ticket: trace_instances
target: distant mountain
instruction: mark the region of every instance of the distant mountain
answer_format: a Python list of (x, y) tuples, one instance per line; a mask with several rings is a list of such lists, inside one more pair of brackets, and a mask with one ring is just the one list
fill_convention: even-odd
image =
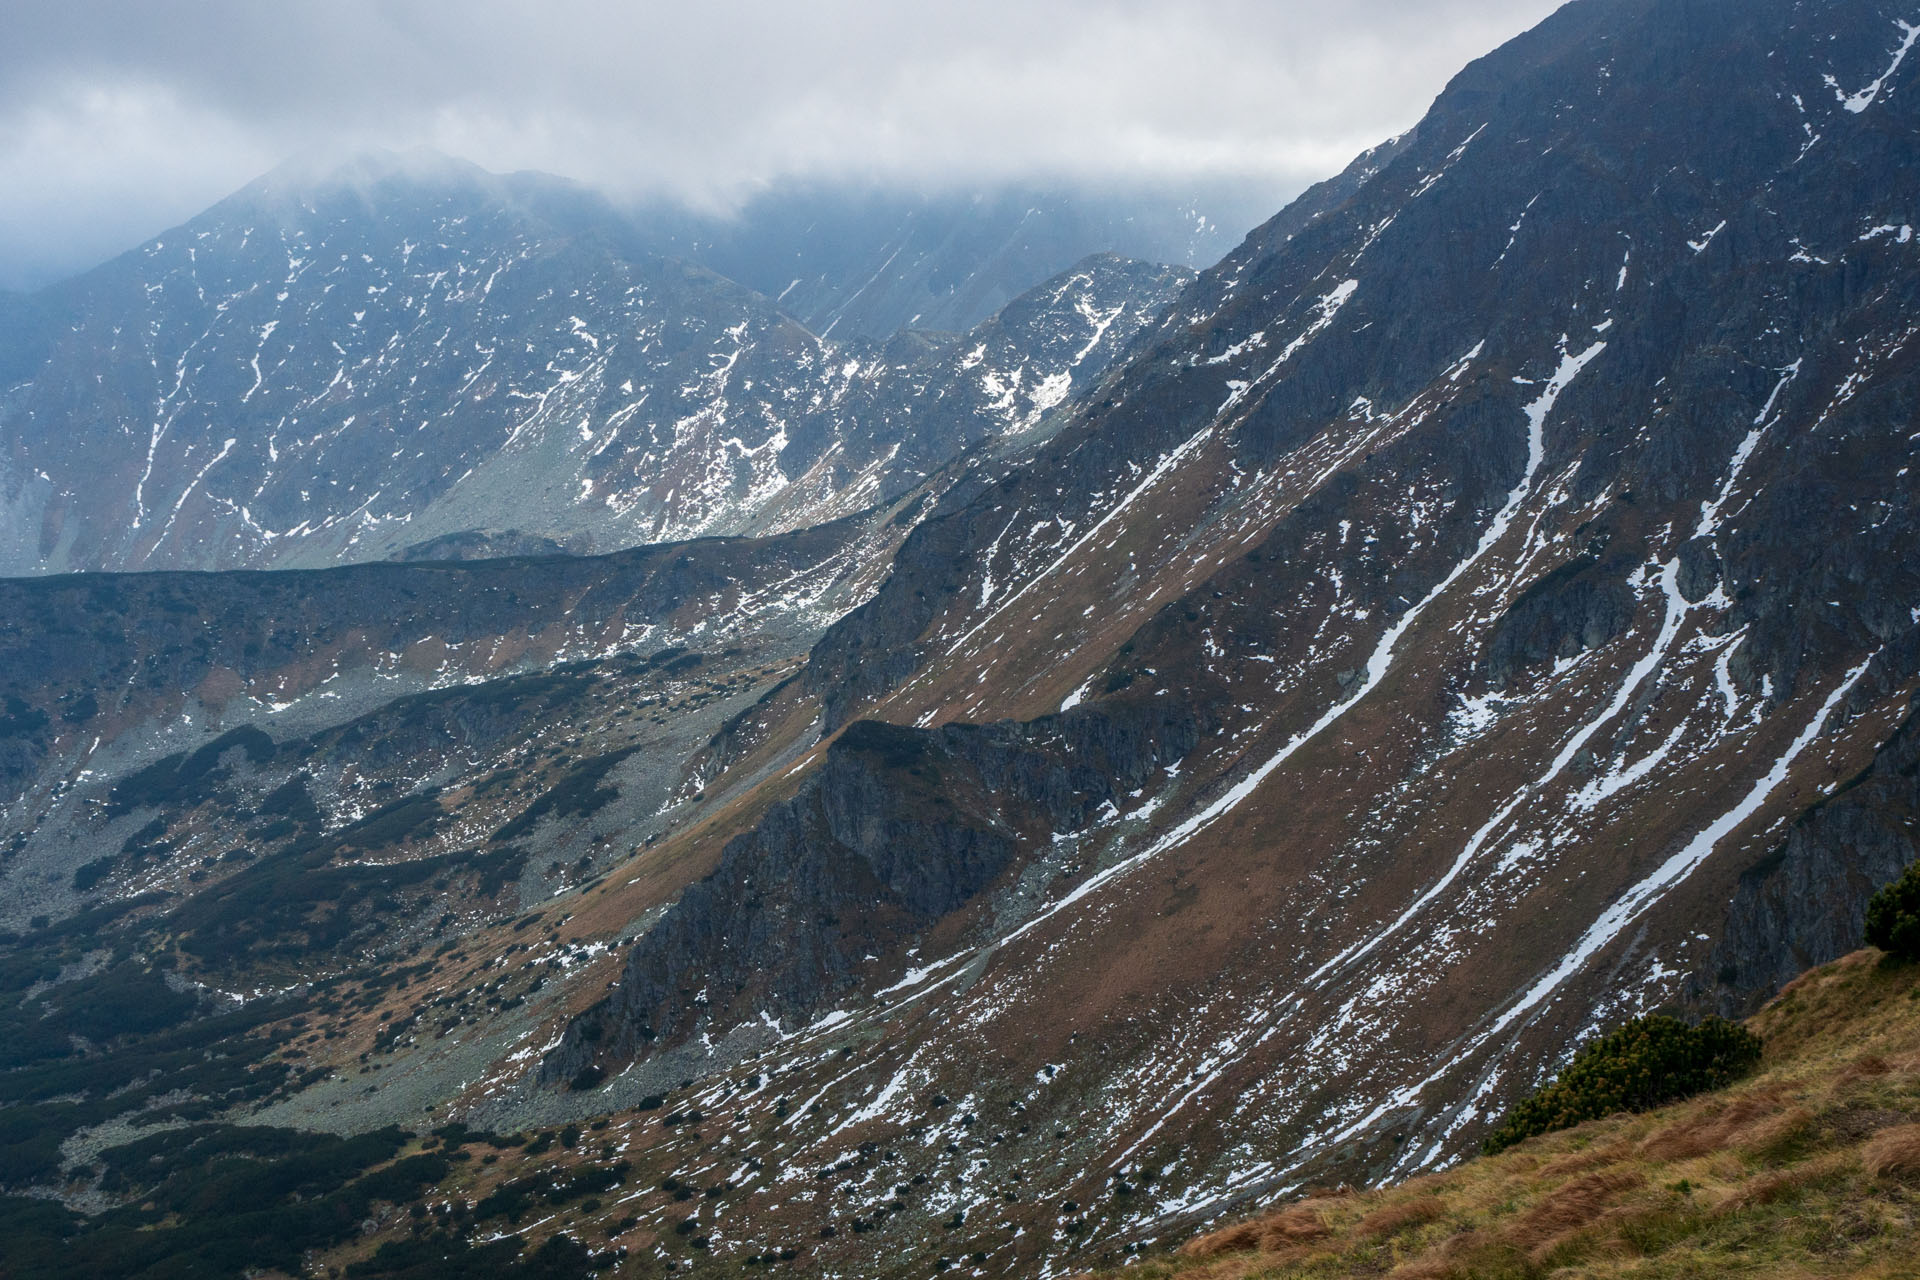
[(985, 320), (1038, 281), (1057, 275), (1093, 249), (1141, 260), (1199, 267), (1216, 262), (1271, 211), (1271, 202), (1240, 187), (1180, 196), (1153, 190), (1103, 194), (1019, 189), (936, 197), (785, 183), (754, 198), (732, 217), (696, 217), (670, 207), (642, 209), (633, 216), (653, 250), (694, 261), (780, 301), (781, 308), (824, 337), (883, 339), (904, 328), (964, 331)]
[(710, 534), (777, 530), (835, 517), (897, 495), (987, 433), (1027, 432), (1076, 387), (1086, 387), (1191, 274), (1103, 255), (1087, 258), (966, 335), (908, 331), (884, 341), (825, 342), (770, 299), (688, 261), (652, 254), (639, 226), (584, 189), (534, 176), (498, 177), (443, 158), (371, 156), (317, 177), (296, 167), (269, 176), (155, 242), (56, 289), (0, 307), (1, 362), (19, 377), (0, 399), (0, 571), (309, 565), (391, 556), (423, 543), (514, 530), (591, 550)]

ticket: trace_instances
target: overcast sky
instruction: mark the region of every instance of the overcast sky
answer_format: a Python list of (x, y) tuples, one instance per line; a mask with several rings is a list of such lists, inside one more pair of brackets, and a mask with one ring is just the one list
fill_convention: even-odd
[(1556, 8), (1554, 0), (1228, 0), (1134, 3), (1123, 0), (674, 0), (8, 0), (0, 34), (0, 285), (20, 286), (86, 266), (172, 225), (294, 154), (367, 146), (432, 146), (496, 169), (537, 168), (580, 178), (617, 194), (666, 195), (725, 208), (765, 181), (796, 177), (932, 187), (981, 187), (1007, 181), (1110, 185), (1250, 181), (1285, 196), (1343, 166), (1357, 151), (1412, 124), (1454, 71)]

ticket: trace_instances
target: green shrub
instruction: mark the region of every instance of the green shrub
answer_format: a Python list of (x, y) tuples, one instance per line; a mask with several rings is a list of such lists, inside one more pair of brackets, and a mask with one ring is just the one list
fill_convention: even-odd
[(210, 797), (214, 785), (226, 778), (221, 761), (228, 751), (239, 749), (252, 764), (264, 763), (272, 758), (277, 748), (270, 736), (253, 726), (239, 726), (194, 751), (168, 756), (123, 778), (109, 792), (106, 814), (111, 819), (143, 806), (169, 804), (184, 806), (200, 803)]
[(1898, 960), (1920, 960), (1920, 861), (1907, 868), (1902, 876), (1876, 893), (1867, 906), (1865, 921), (1865, 940)]
[(438, 802), (438, 788), (430, 788), (423, 792), (404, 797), (380, 808), (336, 832), (334, 837), (340, 845), (366, 850), (379, 850), (430, 836), (446, 816)]
[(73, 876), (73, 886), (77, 892), (87, 892), (111, 874), (118, 862), (118, 858), (113, 855), (107, 855), (88, 862), (76, 869)]
[(612, 770), (640, 748), (635, 746), (584, 759), (570, 768), (556, 785), (533, 801), (528, 808), (495, 831), (490, 840), (496, 842), (511, 841), (531, 833), (542, 817), (550, 815), (558, 817), (588, 817), (619, 797), (616, 787), (602, 785)]
[(1665, 1015), (1638, 1018), (1606, 1036), (1582, 1046), (1570, 1064), (1553, 1081), (1516, 1105), (1482, 1145), (1486, 1154), (1494, 1154), (1530, 1137), (1623, 1111), (1640, 1112), (1731, 1083), (1759, 1062), (1762, 1046), (1760, 1039), (1743, 1027), (1712, 1016), (1695, 1027)]

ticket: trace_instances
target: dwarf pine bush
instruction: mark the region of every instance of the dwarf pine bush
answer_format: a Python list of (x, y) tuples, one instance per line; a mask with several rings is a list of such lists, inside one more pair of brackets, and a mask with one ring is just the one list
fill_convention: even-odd
[(1696, 1026), (1660, 1014), (1634, 1020), (1579, 1049), (1571, 1063), (1551, 1082), (1515, 1106), (1482, 1146), (1491, 1155), (1533, 1136), (1623, 1111), (1642, 1111), (1726, 1085), (1757, 1065), (1762, 1047), (1760, 1039), (1743, 1027), (1712, 1016)]
[(1920, 960), (1920, 861), (1908, 867), (1901, 877), (1883, 888), (1870, 900), (1865, 917), (1865, 940), (1897, 960)]

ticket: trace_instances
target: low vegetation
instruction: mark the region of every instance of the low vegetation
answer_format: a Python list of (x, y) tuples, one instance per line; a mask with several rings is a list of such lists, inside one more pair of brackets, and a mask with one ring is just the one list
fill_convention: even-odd
[[(0, 1275), (21, 1280), (61, 1280), (78, 1275), (102, 1280), (340, 1274), (338, 1266), (315, 1268), (315, 1257), (348, 1250), (347, 1276), (439, 1280), (484, 1276), (510, 1280), (580, 1280), (613, 1267), (619, 1255), (592, 1251), (568, 1235), (552, 1233), (532, 1244), (515, 1235), (479, 1230), (485, 1219), (568, 1203), (622, 1182), (628, 1166), (566, 1168), (507, 1184), (476, 1206), (436, 1193), (453, 1170), (471, 1161), (470, 1141), (501, 1148), (515, 1142), (448, 1127), (422, 1142), (394, 1127), (348, 1138), (276, 1128), (212, 1124), (167, 1130), (102, 1153), (99, 1189), (121, 1204), (89, 1219), (46, 1199), (0, 1196)], [(373, 1221), (409, 1226), (411, 1234), (359, 1246)]]
[(1897, 880), (1881, 889), (1870, 901), (1865, 915), (1865, 936), (1868, 943), (1883, 950), (1894, 960), (1907, 962), (1920, 961), (1920, 863), (1915, 863)]
[(1725, 1086), (1751, 1070), (1762, 1059), (1761, 1039), (1745, 1028), (1711, 1016), (1696, 1027), (1661, 1014), (1636, 1019), (1610, 1034), (1583, 1046), (1556, 1079), (1515, 1106), (1482, 1146), (1486, 1154), (1496, 1154), (1529, 1138), (1621, 1112), (1639, 1112)]

